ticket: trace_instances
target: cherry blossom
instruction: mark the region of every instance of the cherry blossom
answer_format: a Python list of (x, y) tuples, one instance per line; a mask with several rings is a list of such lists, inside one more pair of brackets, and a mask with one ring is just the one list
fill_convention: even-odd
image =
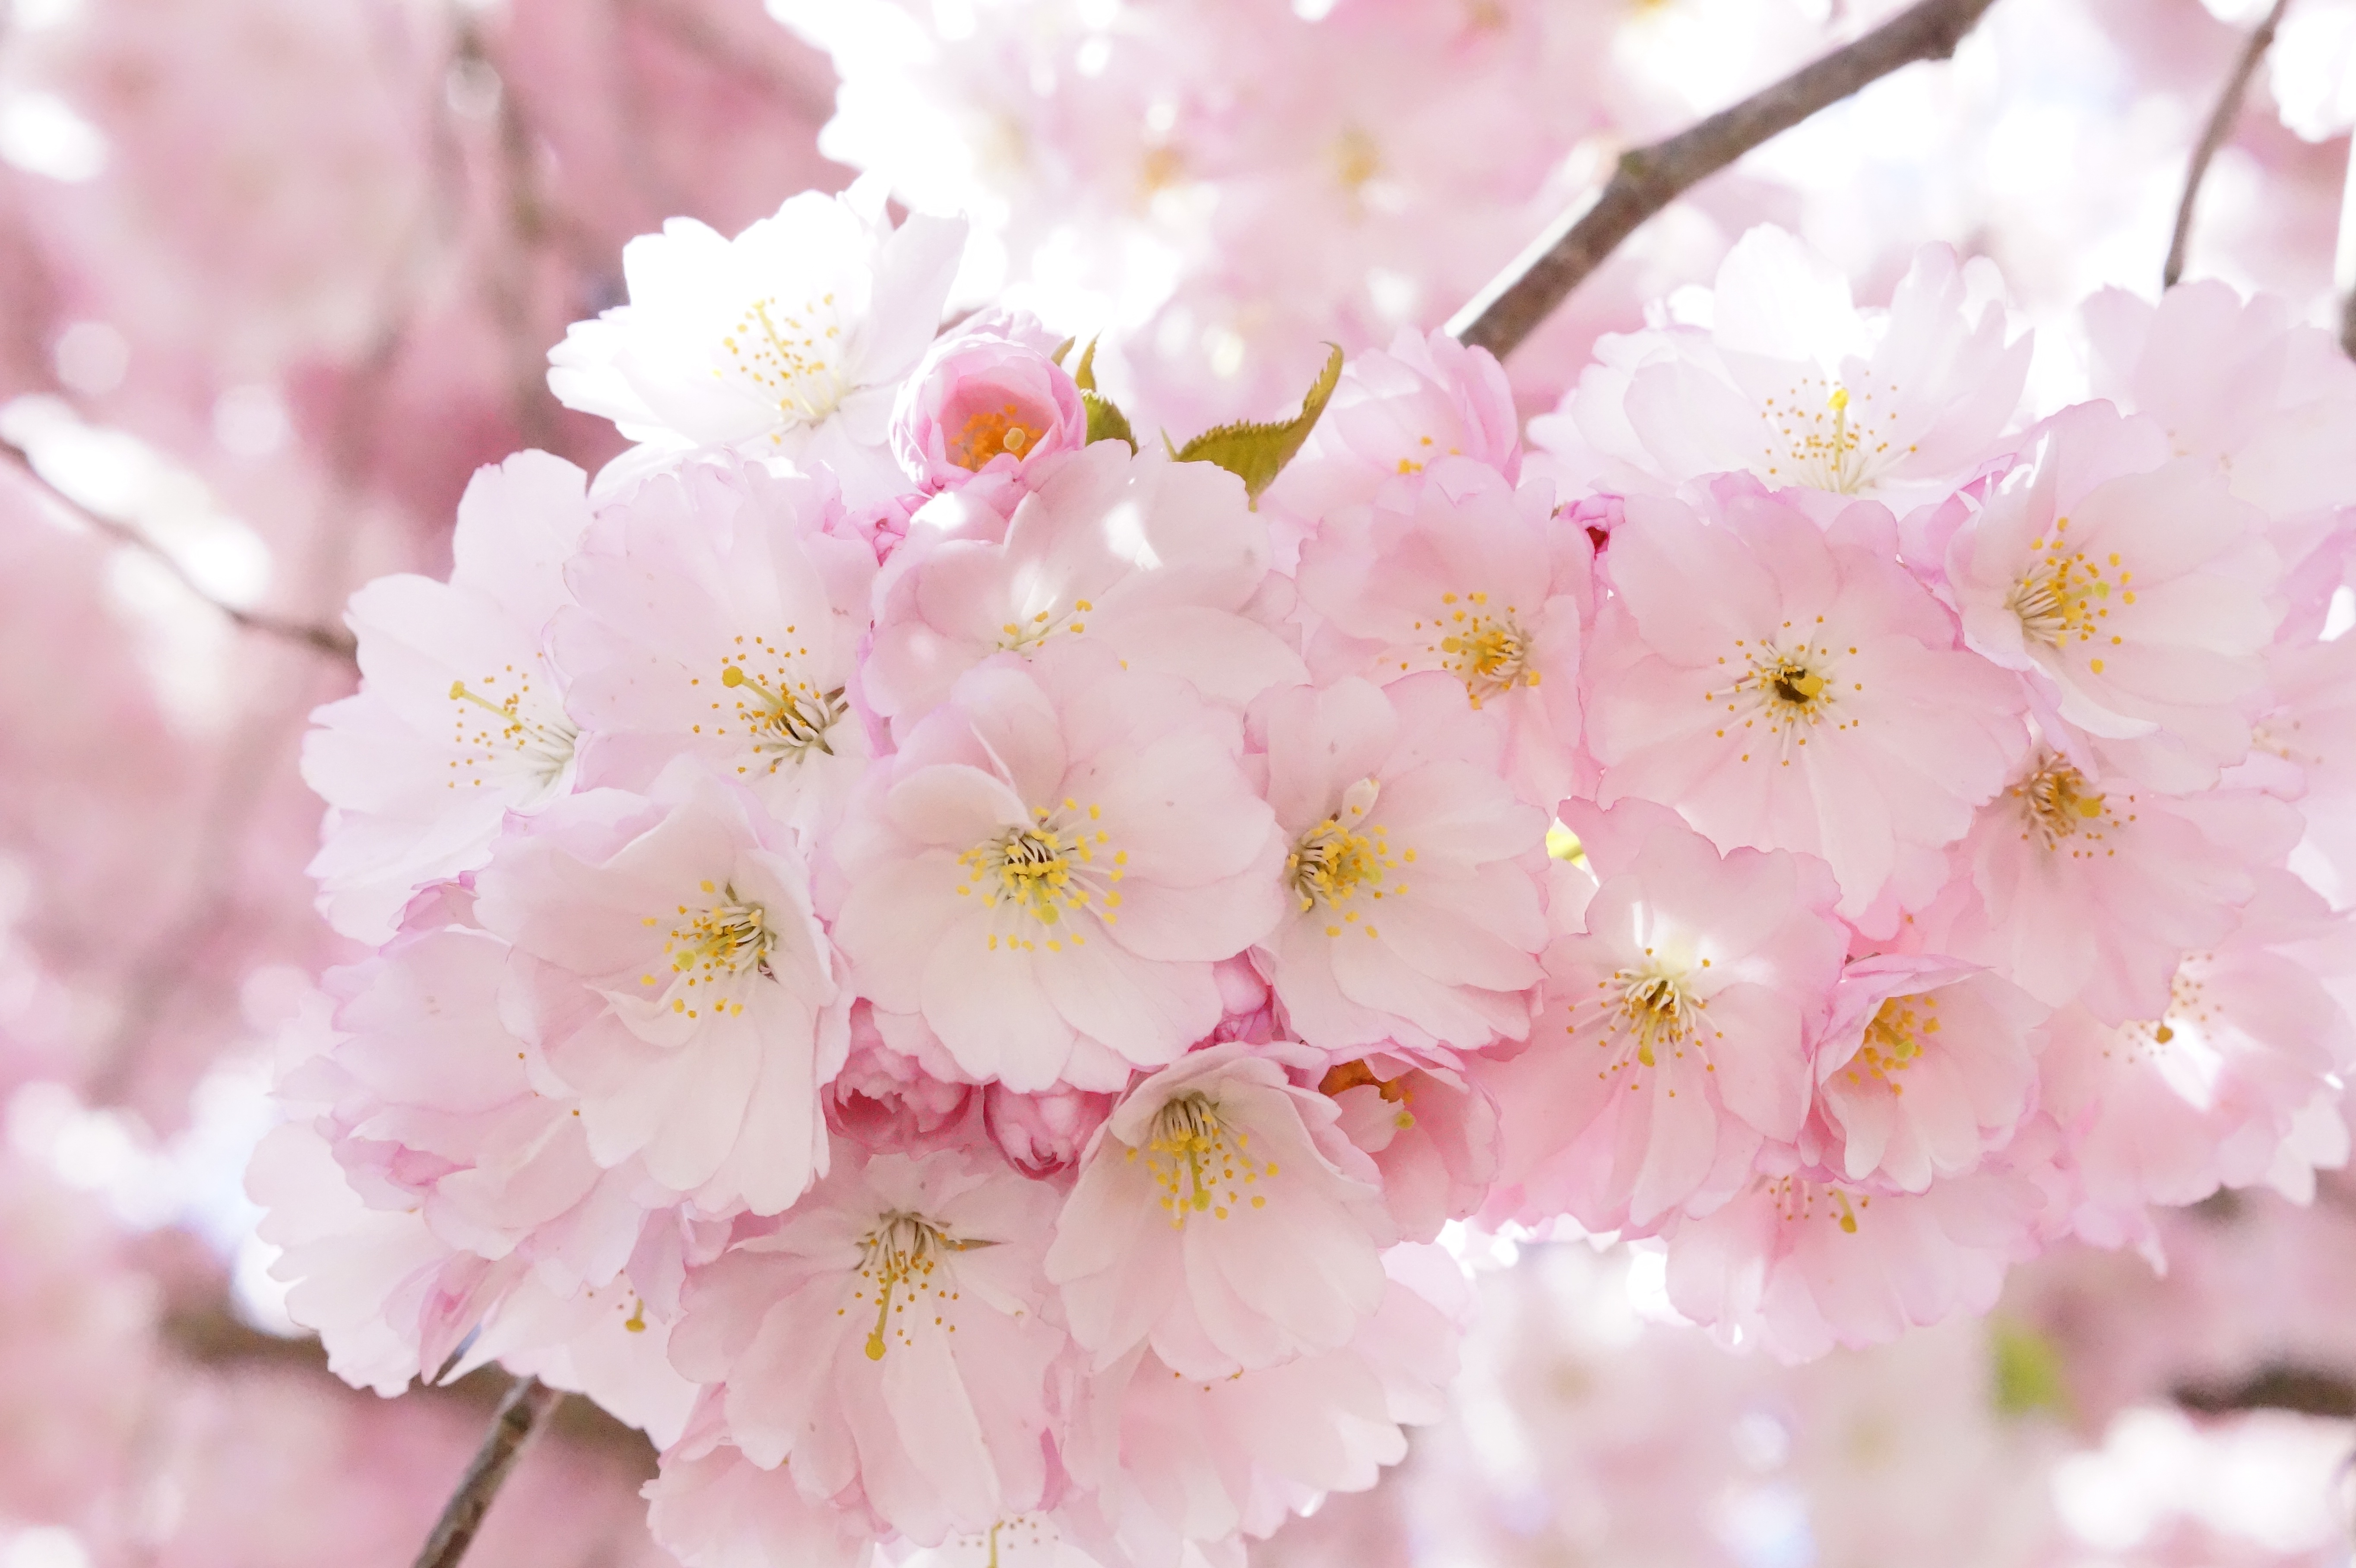
[(2027, 745), (2019, 689), (1997, 667), (1956, 648), (1949, 617), (1896, 560), (1896, 530), (1888, 513), (1873, 503), (1845, 507), (1822, 528), (1794, 506), (1733, 482), (1699, 510), (1670, 499), (1632, 496), (1606, 560), (1614, 598), (1599, 624), (1593, 653), (1590, 747), (1601, 769), (1598, 803), (1630, 797), (1670, 802), (1717, 843), (1809, 852), (1829, 864), (1841, 887), (1840, 913), (1888, 932), (1899, 908), (1924, 903), (1945, 880), (1940, 850), (1967, 830), (1974, 808), (1997, 794)]
[(919, 1015), (964, 1072), (1028, 1093), (1062, 1082), (1100, 1093), (1123, 1086), (1130, 1068), (1170, 1062), (1218, 1023), (1222, 1008), (1211, 965), (1263, 938), (1280, 915), (1282, 839), (1240, 769), (1241, 724), (1172, 677), (1121, 670), (1110, 655), (1076, 644), (1024, 657), (1003, 653), (962, 676), (947, 703), (912, 731), (843, 855), (851, 882), (833, 927), (855, 988), (881, 1011)]
[(1382, 691), (1362, 680), (1274, 692), (1253, 711), (1253, 736), (1265, 750), (1268, 798), (1289, 845), (1283, 873), (1290, 898), (1282, 921), (1258, 950), (1289, 1021), (1303, 1042), (1335, 1052), (1378, 1044), (1475, 1049), (1527, 1032), (1526, 992), (1537, 977), (1537, 953), (1547, 939), (1539, 881), (1546, 819), (1538, 810), (1517, 803), (1497, 776), (1498, 728), (1465, 708), (1455, 679), (1435, 673), (1410, 677)]
[(1543, 484), (1512, 488), (1497, 474), (1467, 462), (1441, 462), (1413, 494), (1388, 492), (1365, 510), (1342, 508), (1303, 549), (1300, 576), (1302, 598), (1327, 623), (1311, 648), (1323, 674), (1361, 676), (1385, 684), (1421, 671), (1443, 671), (1461, 683), (1469, 707), (1496, 712), (1507, 721), (1510, 776), (1527, 800), (1549, 805), (1570, 790), (1577, 769), (1582, 645), (1593, 614), (1591, 549), (1584, 528), (1553, 517), (1553, 496)]
[(998, 538), (924, 528), (922, 513), (877, 583), (878, 624), (865, 685), (869, 699), (902, 736), (946, 697), (960, 672), (1000, 652), (1031, 657), (1046, 646), (1088, 641), (1138, 668), (1184, 677), (1206, 697), (1239, 706), (1276, 681), (1302, 678), (1301, 663), (1277, 633), (1246, 614), (1269, 571), (1268, 532), (1236, 476), (1208, 463), (1174, 463), (1157, 453), (1131, 454), (1124, 443), (1103, 440), (1076, 453), (1015, 507)]
[(874, 563), (865, 547), (830, 531), (841, 514), (830, 486), (819, 480), (774, 477), (747, 464), (700, 463), (652, 477), (603, 510), (566, 571), (574, 601), (556, 613), (550, 633), (555, 660), (566, 674), (566, 709), (578, 727), (583, 784), (645, 789), (676, 755), (697, 754), (720, 773), (742, 780), (776, 817), (809, 831), (833, 823), (862, 774), (870, 746), (848, 699)]
[(1058, 1285), (1074, 1339), (1103, 1370), (1145, 1344), (1175, 1375), (1208, 1381), (1342, 1348), (1381, 1305), (1385, 1286), (1379, 1250), (1393, 1238), (1371, 1160), (1338, 1131), (1332, 1101), (1287, 1081), (1288, 1055), (1305, 1067), (1314, 1053), (1231, 1043), (1199, 1051), (1132, 1088), (1092, 1141), (1046, 1256), (1047, 1275)]
[(1545, 952), (1544, 999), (1526, 1050), (1507, 1062), (1475, 1064), (1474, 1078), (1499, 1104), (1505, 1167), (1488, 1213), (1530, 1222), (1568, 1212), (1590, 1231), (1652, 1226), (1679, 1210), (1706, 1213), (1745, 1185), (1762, 1143), (1798, 1136), (1813, 1087), (1809, 1044), (1827, 1008), (1847, 935), (1830, 916), (1837, 891), (1822, 861), (1784, 851), (1717, 850), (1659, 807), (1627, 803), (1609, 815), (1577, 815), (1601, 880), (1579, 909), (1558, 891), (1553, 912), (1558, 934)]
[(1940, 498), (1990, 456), (2020, 396), (2030, 357), (2028, 336), (2012, 334), (1994, 269), (1934, 244), (1918, 251), (1886, 309), (1859, 309), (1845, 277), (1827, 259), (1785, 231), (1763, 225), (1742, 236), (1720, 266), (1704, 321), (1599, 340), (1594, 364), (1555, 416), (1532, 422), (1531, 438), (1563, 475), (1617, 490), (1671, 487), (1717, 473), (1749, 472), (1766, 485), (1879, 497), (1894, 507)]
[(1037, 474), (1055, 455), (1074, 452), (1087, 443), (1087, 418), (1077, 385), (1054, 357), (1055, 340), (1028, 315), (973, 319), (937, 341), (905, 385), (892, 431), (894, 451), (909, 476), (928, 491), (964, 486), (981, 475), (1008, 480)]
[(730, 240), (693, 219), (672, 219), (659, 233), (633, 240), (623, 253), (630, 302), (573, 326), (551, 354), (550, 389), (565, 405), (613, 420), (624, 436), (640, 443), (640, 464), (701, 446), (727, 446), (752, 455), (830, 464), (855, 505), (895, 489), (885, 446), (888, 421), (900, 381), (917, 364), (935, 331), (965, 235), (962, 222), (916, 213), (894, 229), (885, 218), (881, 184), (867, 181), (841, 197), (805, 192)]
[(791, 1214), (743, 1238), (691, 1277), (672, 1357), (690, 1376), (720, 1387), (727, 1435), (752, 1465), (787, 1471), (803, 1499), (819, 1504), (851, 1488), (885, 1524), (920, 1544), (937, 1544), (947, 1534), (985, 1531), (1001, 1518), (1037, 1507), (1048, 1483), (1043, 1449), (1047, 1371), (1062, 1344), (1040, 1268), (1054, 1197), (1047, 1189), (971, 1155), (947, 1149), (917, 1158), (839, 1150), (830, 1174)]
[(501, 848), (479, 877), (478, 915), (486, 928), (514, 944), (521, 960), (510, 1005), (555, 1081), (574, 1092), (593, 1157), (606, 1166), (637, 1157), (653, 1179), (714, 1212), (743, 1204), (765, 1215), (785, 1210), (825, 1168), (826, 1145), (818, 1092), (841, 1068), (848, 1047), (847, 1008), (831, 948), (810, 910), (804, 860), (747, 795), (685, 759), (656, 781), (649, 796), (594, 789), (569, 797)]
[(545, 648), (545, 626), (567, 598), (562, 568), (590, 522), (582, 472), (545, 453), (524, 453), (476, 475), (460, 507), (449, 582), (403, 575), (380, 578), (355, 595), (349, 619), (359, 639), (363, 690), (322, 709), (304, 749), (304, 778), (329, 803), (333, 814), (313, 869), (327, 915), (348, 934), (381, 941), (418, 885), (480, 866), (507, 813), (539, 809), (572, 787), (577, 732)]

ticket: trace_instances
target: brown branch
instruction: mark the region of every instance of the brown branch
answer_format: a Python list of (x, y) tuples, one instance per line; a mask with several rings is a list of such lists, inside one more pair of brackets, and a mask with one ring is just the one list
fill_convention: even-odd
[(2181, 1407), (2199, 1413), (2220, 1414), (2261, 1409), (2279, 1409), (2339, 1419), (2356, 1417), (2356, 1380), (2344, 1373), (2319, 1367), (2285, 1362), (2265, 1365), (2247, 1377), (2234, 1382), (2190, 1382), (2172, 1390), (2172, 1397)]
[(0, 448), (24, 475), (38, 486), (48, 499), (70, 511), (77, 519), (116, 540), (140, 549), (163, 564), (189, 592), (219, 612), (237, 626), (307, 646), (312, 650), (356, 666), (356, 645), (348, 633), (335, 627), (294, 621), (265, 613), (242, 609), (223, 602), (202, 587), (182, 561), (135, 527), (95, 512), (72, 498), (41, 475), (25, 448), (0, 437)]
[(534, 1431), (565, 1395), (527, 1376), (517, 1381), (501, 1403), (487, 1435), (415, 1561), (415, 1568), (457, 1568), (497, 1496)]
[(2268, 14), (2251, 35), (2222, 91), (2190, 162), (2163, 273), (2163, 287), (2173, 287), (2179, 282), (2184, 270), (2197, 197), (2213, 156), (2230, 136), (2252, 78), (2272, 42), (2290, 0), (2276, 0)]
[(1477, 295), (1447, 325), (1451, 336), (1503, 357), (1519, 345), (1560, 302), (1641, 225), (1693, 186), (1820, 110), (1912, 62), (1947, 58), (1994, 0), (1921, 0), (1889, 22), (1751, 97), (1667, 140), (1625, 153), (1596, 200), (1582, 210), (1575, 208)]

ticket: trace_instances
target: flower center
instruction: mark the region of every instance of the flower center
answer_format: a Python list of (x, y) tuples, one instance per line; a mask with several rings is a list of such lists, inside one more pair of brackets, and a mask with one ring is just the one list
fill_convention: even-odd
[(1098, 855), (1109, 846), (1109, 834), (1090, 825), (1101, 819), (1101, 808), (1092, 804), (1084, 809), (1067, 796), (1060, 811), (1034, 807), (1034, 824), (1008, 830), (965, 851), (959, 858), (968, 877), (958, 890), (961, 897), (978, 894), (993, 909), (1012, 917), (1012, 930), (989, 932), (989, 947), (999, 948), (1002, 935), (1008, 951), (1033, 951), (1041, 934), (1051, 952), (1060, 952), (1066, 941), (1076, 947), (1086, 944), (1085, 932), (1072, 929), (1074, 916), (1091, 916), (1108, 925), (1118, 923), (1121, 895), (1115, 887), (1126, 875), (1127, 851), (1112, 851), (1103, 864)]
[[(2041, 538), (2031, 541), (2032, 559), (2008, 591), (2005, 604), (2018, 618), (2026, 642), (2060, 652), (2072, 639), (2083, 645), (2103, 635), (2115, 587), (2123, 604), (2134, 604), (2135, 593), (2127, 586), (2133, 573), (2118, 570), (2122, 559), (2115, 551), (2098, 563), (2083, 551), (2070, 549), (2065, 537), (2069, 520), (2057, 517), (2051, 539)], [(2089, 658), (2089, 669), (2098, 675), (2104, 672), (2104, 660), (2098, 656)], [(2122, 637), (2110, 634), (2107, 645), (2119, 645)]]
[[(447, 696), (457, 706), (453, 740), (466, 755), (451, 761), (450, 788), (482, 786), (487, 773), (515, 768), (540, 790), (554, 786), (573, 761), (577, 731), (561, 710), (534, 698), (531, 677), (509, 666), (503, 675), (484, 676), (479, 690), (461, 679), (453, 681)], [(496, 688), (510, 682), (514, 688), (501, 696)]]
[(1904, 1084), (1897, 1080), (1920, 1059), (1942, 1027), (1934, 995), (1921, 995), (1891, 997), (1884, 1001), (1866, 1028), (1863, 1043), (1843, 1071), (1849, 1084), (1861, 1084), (1869, 1078), (1887, 1087), (1893, 1095), (1902, 1095)]
[[(835, 411), (848, 389), (834, 361), (841, 329), (831, 292), (816, 302), (805, 303), (797, 312), (785, 309), (774, 295), (753, 302), (722, 342), (731, 367), (765, 400), (775, 406), (785, 428), (820, 422)], [(719, 379), (724, 373), (715, 366), (712, 374)]]
[(2092, 790), (2081, 772), (2057, 757), (2049, 757), (2022, 782), (2010, 787), (2008, 793), (2022, 800), (2027, 827), (2023, 837), (2033, 834), (2048, 850), (2082, 833), (2094, 839), (2103, 837), (2094, 826), (2106, 820), (2105, 795)]
[[(1875, 409), (1875, 393), (1870, 389), (1856, 393), (1828, 378), (1817, 377), (1796, 383), (1783, 397), (1764, 399), (1760, 414), (1770, 433), (1763, 453), (1765, 476), (1784, 483), (1852, 495), (1868, 492), (1880, 474), (1916, 448), (1910, 444), (1899, 449), (1893, 444), (1894, 404)], [(1893, 382), (1886, 389), (1893, 395), (1898, 389)]]
[(1075, 599), (1069, 611), (1059, 611), (1052, 606), (1036, 612), (1026, 621), (1011, 621), (1002, 624), (998, 645), (1001, 650), (1027, 653), (1060, 630), (1077, 635), (1086, 632), (1086, 623), (1078, 618), (1093, 612), (1093, 603), (1085, 599)]
[(1564, 1031), (1575, 1040), (1590, 1033), (1611, 1060), (1597, 1072), (1600, 1080), (1635, 1067), (1628, 1083), (1632, 1092), (1642, 1086), (1643, 1070), (1657, 1068), (1665, 1051), (1672, 1060), (1681, 1060), (1689, 1050), (1704, 1057), (1704, 1071), (1713, 1072), (1703, 1034), (1714, 1040), (1723, 1037), (1706, 1019), (1708, 1001), (1694, 994), (1689, 970), (1655, 959), (1648, 948), (1646, 964), (1617, 969), (1610, 977), (1596, 981), (1596, 996), (1584, 999), (1572, 996), (1564, 1002), (1570, 1019)]
[[(1734, 644), (1744, 670), (1729, 684), (1705, 692), (1705, 701), (1723, 706), (1730, 721), (1716, 733), (1724, 739), (1731, 728), (1754, 732), (1762, 723), (1777, 741), (1804, 747), (1810, 731), (1830, 720), (1837, 731), (1855, 722), (1839, 718), (1840, 695), (1835, 685), (1837, 657), (1831, 645), (1803, 642), (1787, 648), (1768, 642), (1752, 645), (1746, 638)], [(1862, 690), (1861, 683), (1851, 682), (1851, 692)], [(1751, 734), (1737, 737), (1750, 744)]]
[(2199, 972), (2213, 955), (2202, 952), (2188, 955), (2172, 979), (2170, 1004), (2158, 1019), (2130, 1023), (2122, 1031), (2131, 1039), (2147, 1042), (2147, 1053), (2158, 1057), (2186, 1028), (2192, 1030), (2196, 1040), (2205, 1034), (2214, 1020), (2217, 1007), (2205, 996), (2206, 986)]
[[(740, 900), (732, 885), (722, 888), (706, 879), (699, 889), (718, 901), (699, 911), (684, 903), (675, 906), (679, 920), (665, 933), (663, 954), (670, 972), (667, 978), (652, 972), (640, 976), (640, 984), (669, 1002), (670, 1009), (693, 1020), (708, 1010), (715, 1017), (742, 1013), (743, 1004), (719, 993), (728, 981), (745, 975), (768, 976), (768, 958), (775, 942), (762, 905)], [(648, 926), (659, 925), (660, 917), (649, 915), (643, 920)]]
[[(1517, 606), (1508, 603), (1500, 611), (1492, 608), (1487, 592), (1442, 593), (1442, 608), (1428, 627), (1438, 635), (1426, 648), (1440, 667), (1463, 680), (1472, 707), (1480, 709), (1484, 699), (1505, 694), (1517, 686), (1537, 687), (1541, 673), (1527, 667), (1529, 635), (1518, 620)], [(1425, 631), (1427, 624), (1418, 621), (1415, 628)]]
[[(955, 1333), (955, 1325), (944, 1323), (948, 1304), (959, 1299), (953, 1271), (944, 1271), (945, 1254), (991, 1245), (991, 1242), (952, 1239), (937, 1221), (895, 1211), (879, 1217), (876, 1225), (860, 1239), (862, 1259), (851, 1299), (863, 1302), (869, 1290), (874, 1291), (876, 1317), (863, 1348), (870, 1360), (883, 1360), (892, 1340), (911, 1344), (905, 1316), (909, 1306), (929, 1294), (936, 1299), (932, 1324)], [(921, 1304), (916, 1324), (924, 1325)]]
[[(1342, 809), (1300, 835), (1287, 858), (1285, 874), (1304, 915), (1323, 907), (1341, 920), (1325, 927), (1327, 936), (1340, 936), (1346, 926), (1359, 922), (1359, 911), (1347, 908), (1363, 888), (1373, 901), (1404, 896), (1409, 889), (1404, 881), (1383, 887), (1387, 876), (1416, 859), (1411, 848), (1394, 859), (1384, 823), (1365, 821), (1379, 787), (1371, 777), (1345, 790)], [(1379, 935), (1374, 925), (1362, 925), (1369, 938)]]
[[(1246, 1154), (1249, 1135), (1228, 1127), (1207, 1095), (1189, 1093), (1173, 1098), (1157, 1113), (1145, 1152), (1161, 1193), (1160, 1205), (1170, 1216), (1173, 1228), (1183, 1228), (1190, 1213), (1208, 1212), (1215, 1220), (1225, 1220), (1241, 1200), (1240, 1189), (1279, 1174), (1275, 1162), (1261, 1164)], [(1255, 1192), (1248, 1197), (1251, 1208), (1265, 1207), (1265, 1197)]]
[(783, 762), (802, 762), (812, 750), (833, 756), (828, 731), (848, 713), (843, 687), (819, 692), (810, 682), (787, 679), (781, 672), (772, 684), (746, 672), (742, 666), (732, 664), (722, 668), (721, 686), (739, 693), (734, 705), (755, 754), (770, 757), (769, 771), (775, 773)]
[(1002, 453), (1021, 458), (1045, 433), (1045, 421), (1026, 416), (1017, 403), (1010, 401), (996, 409), (986, 409), (969, 415), (958, 434), (947, 443), (947, 453), (952, 464), (976, 473)]
[(1858, 1193), (1853, 1202), (1849, 1193), (1838, 1186), (1812, 1182), (1794, 1176), (1763, 1179), (1762, 1189), (1774, 1203), (1778, 1218), (1787, 1223), (1804, 1223), (1820, 1217), (1836, 1223), (1844, 1233), (1857, 1234), (1863, 1212), (1870, 1208), (1871, 1194)]

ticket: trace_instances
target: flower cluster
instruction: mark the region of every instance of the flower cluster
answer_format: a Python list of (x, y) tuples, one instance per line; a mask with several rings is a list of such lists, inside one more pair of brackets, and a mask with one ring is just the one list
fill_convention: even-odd
[(2321, 336), (2213, 284), (2087, 306), (2096, 396), (2022, 427), (2029, 349), (1988, 268), (1931, 247), (1877, 310), (1795, 240), (1762, 228), (1733, 248), (1707, 311), (1614, 339), (1526, 451), (1498, 364), (1437, 336), (1361, 357), (1288, 423), (1139, 438), (1070, 349), (1027, 315), (987, 312), (935, 336), (961, 235), (860, 188), (796, 200), (734, 240), (685, 223), (633, 244), (630, 302), (573, 329), (551, 381), (639, 443), (596, 478), (533, 452), (478, 474), (462, 506), (449, 581), (384, 578), (354, 599), (363, 688), (321, 712), (305, 766), (334, 809), (316, 869), (331, 918), (373, 954), (329, 977), (333, 1014), (294, 1044), (253, 1182), (294, 1298), (348, 1377), (385, 1389), (493, 1360), (588, 1392), (663, 1444), (653, 1527), (687, 1563), (860, 1563), (878, 1541), (1023, 1554), (1061, 1541), (1108, 1564), (1224, 1561), (1329, 1492), (1365, 1489), (1442, 1404), (1466, 1296), (1440, 1237), (1458, 1223), (1617, 1236), (1665, 1254), (1668, 1300), (1728, 1339), (1796, 1360), (1989, 1307), (2008, 1267), (2062, 1238), (2152, 1246), (2152, 1209), (2261, 1182), (2297, 1194), (2347, 1152), (2339, 1099), (2356, 1041), (2341, 1006), (2356, 735), (2345, 719), (2356, 377)]

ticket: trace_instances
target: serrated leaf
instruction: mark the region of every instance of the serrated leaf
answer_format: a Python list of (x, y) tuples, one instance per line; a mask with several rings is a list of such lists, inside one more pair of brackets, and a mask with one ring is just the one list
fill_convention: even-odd
[(1060, 368), (1066, 357), (1077, 341), (1076, 336), (1066, 336), (1052, 352), (1049, 357), (1052, 363)]
[(1108, 399), (1092, 390), (1084, 390), (1080, 393), (1087, 416), (1087, 442), (1090, 444), (1102, 440), (1114, 439), (1125, 442), (1133, 453), (1139, 448), (1130, 422), (1122, 411)]
[(1098, 389), (1093, 371), (1093, 358), (1099, 339), (1093, 337), (1082, 353), (1081, 357), (1074, 372), (1074, 380), (1082, 392), (1094, 392)]
[(2067, 1416), (2070, 1405), (2061, 1354), (2051, 1340), (2036, 1329), (2016, 1320), (1998, 1318), (1990, 1322), (1990, 1352), (1993, 1362), (1993, 1400), (1999, 1413), (2017, 1418), (2042, 1412)]
[(1207, 461), (1241, 476), (1254, 503), (1301, 448), (1337, 386), (1344, 361), (1341, 348), (1332, 345), (1327, 363), (1303, 400), (1300, 412), (1291, 421), (1265, 422), (1244, 421), (1215, 428), (1197, 435), (1179, 449), (1176, 454), (1180, 461)]

